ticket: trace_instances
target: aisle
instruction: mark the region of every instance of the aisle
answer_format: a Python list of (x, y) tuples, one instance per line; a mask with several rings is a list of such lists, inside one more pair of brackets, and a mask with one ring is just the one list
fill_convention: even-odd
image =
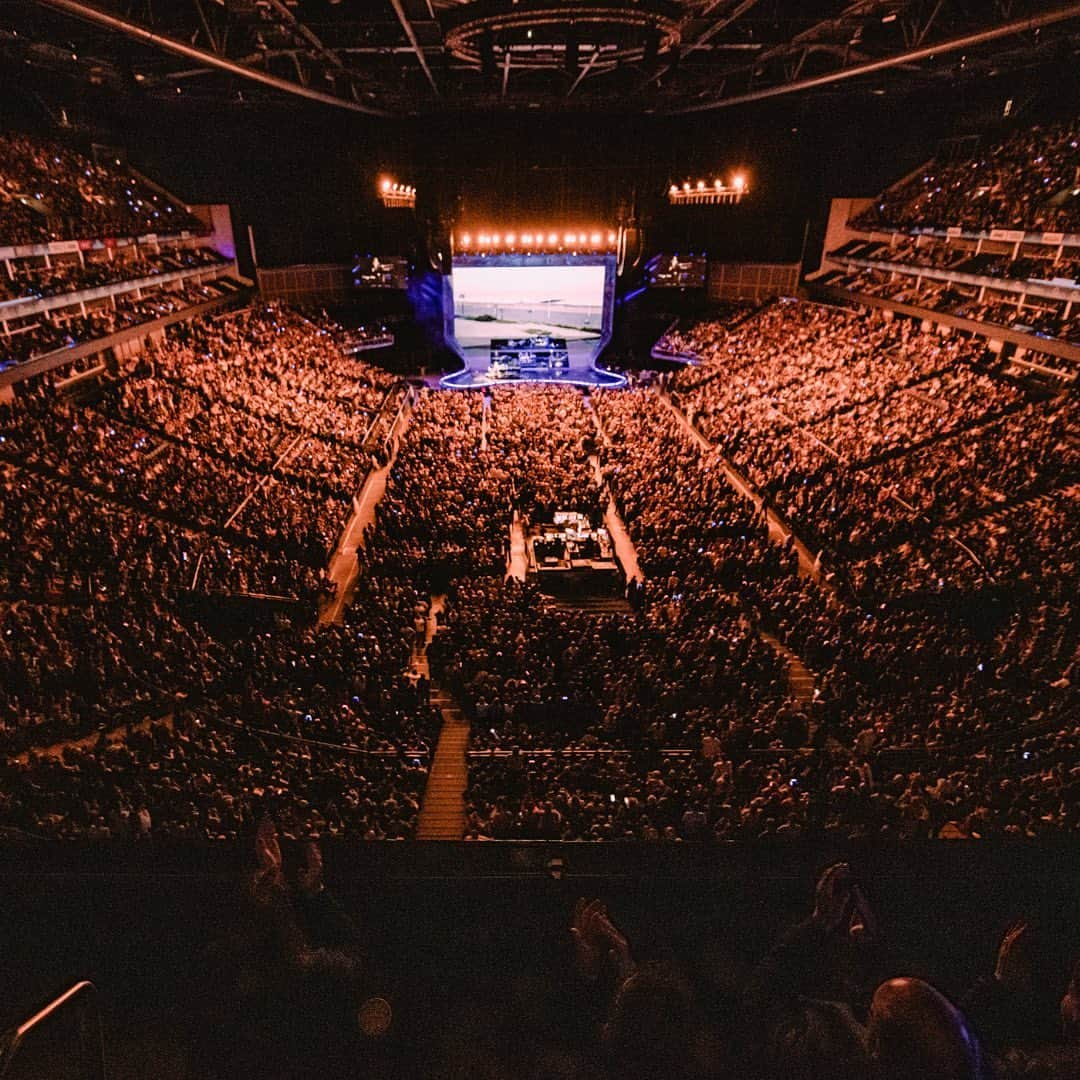
[(369, 472), (359, 496), (354, 505), (354, 511), (342, 534), (338, 547), (331, 559), (327, 575), (336, 587), (334, 595), (321, 607), (319, 618), (320, 624), (337, 623), (341, 621), (344, 608), (349, 599), (358, 573), (357, 552), (366, 529), (374, 524), (376, 509), (385, 492), (388, 477), (396, 459), (401, 435), (408, 425), (412, 409), (406, 408), (390, 434), (394, 449), (386, 464)]
[(525, 533), (519, 513), (515, 511), (510, 527), (510, 551), (507, 569), (507, 575), (524, 582), (527, 576), (527, 557)]
[[(469, 734), (469, 725), (456, 701), (443, 689), (432, 684), (431, 703), (440, 709), (444, 720), (430, 768), (418, 823), (417, 840), (461, 840), (465, 824), (465, 792), (468, 780), (466, 752)], [(437, 615), (444, 608), (444, 595), (432, 595), (427, 630), (423, 645), (416, 648), (413, 660), (413, 668), (430, 678), (430, 671), (426, 654), (427, 647), (437, 632)]]
[[(702, 450), (718, 463), (730, 485), (742, 496), (761, 510), (762, 500), (758, 494), (730, 463), (688, 419), (681, 409), (675, 405), (667, 394), (658, 391), (658, 395)], [(828, 591), (832, 592), (832, 587), (827, 579), (821, 572), (820, 564), (811, 551), (786, 525), (770, 507), (765, 513), (770, 538), (776, 543), (782, 544), (792, 537), (798, 556), (798, 567), (800, 576), (811, 578)]]

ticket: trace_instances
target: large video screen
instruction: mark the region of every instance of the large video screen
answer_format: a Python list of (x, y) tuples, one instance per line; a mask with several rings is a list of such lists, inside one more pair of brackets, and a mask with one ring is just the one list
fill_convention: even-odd
[(568, 340), (599, 338), (602, 332), (605, 273), (605, 265), (543, 266), (468, 266), (454, 265), (452, 279), (454, 302), (454, 332), (459, 344), (465, 348), (487, 345), (492, 339), (526, 337), (549, 334)]
[(391, 289), (406, 290), (408, 286), (408, 260), (401, 256), (355, 255), (352, 271), (353, 286), (358, 289)]
[(654, 256), (646, 265), (646, 282), (650, 288), (704, 288), (706, 279), (707, 260), (705, 255), (684, 255), (664, 253)]

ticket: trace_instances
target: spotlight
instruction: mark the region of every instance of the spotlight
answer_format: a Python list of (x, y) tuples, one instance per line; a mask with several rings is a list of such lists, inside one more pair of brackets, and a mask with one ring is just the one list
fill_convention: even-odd
[(688, 182), (684, 182), (683, 189), (686, 193), (690, 191), (690, 183)]
[(742, 192), (745, 187), (745, 177), (741, 174), (735, 174), (732, 183), (737, 192)]
[(607, 235), (607, 241), (609, 245), (613, 245), (616, 241), (617, 237), (615, 231), (609, 231)]
[(516, 237), (514, 233), (508, 233), (506, 236), (506, 244), (511, 247), (514, 245)]
[(548, 244), (552, 246), (556, 245), (558, 241), (558, 237), (556, 233), (549, 233), (548, 238)]
[(599, 247), (601, 243), (602, 238), (599, 232), (592, 233), (590, 238), (590, 242), (593, 247)]
[(467, 247), (471, 245), (471, 237), (469, 233), (462, 234), (462, 242), (463, 246)]
[(698, 180), (697, 187), (698, 191), (704, 191), (705, 187), (704, 181)]
[(674, 195), (678, 193), (679, 188), (676, 184), (672, 184), (670, 190), (670, 194)]

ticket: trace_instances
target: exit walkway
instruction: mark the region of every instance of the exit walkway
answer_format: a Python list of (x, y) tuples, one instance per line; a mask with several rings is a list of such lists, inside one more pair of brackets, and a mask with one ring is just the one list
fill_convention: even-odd
[[(432, 684), (431, 701), (442, 713), (443, 725), (430, 768), (418, 823), (417, 840), (462, 840), (465, 824), (465, 793), (468, 781), (466, 753), (469, 735), (469, 725), (456, 701), (444, 689)], [(425, 640), (414, 656), (413, 667), (430, 678), (430, 671), (426, 655), (427, 646), (438, 632), (437, 615), (444, 607), (445, 596), (437, 595), (432, 597)]]

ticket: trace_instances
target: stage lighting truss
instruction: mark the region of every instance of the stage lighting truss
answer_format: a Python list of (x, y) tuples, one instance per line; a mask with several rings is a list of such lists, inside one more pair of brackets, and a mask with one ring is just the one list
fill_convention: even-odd
[(618, 252), (621, 230), (593, 228), (550, 228), (542, 229), (534, 227), (519, 229), (462, 229), (455, 234), (454, 241), (455, 251), (464, 254), (575, 254), (605, 254)]
[(711, 181), (699, 180), (695, 182), (685, 181), (680, 185), (673, 183), (668, 190), (668, 200), (673, 205), (704, 205), (737, 204), (749, 190), (748, 184), (744, 175), (736, 172), (729, 183), (716, 179)]
[(384, 178), (379, 181), (378, 188), (379, 196), (384, 206), (394, 208), (401, 208), (414, 209), (416, 204), (416, 187), (400, 184), (390, 178)]
[(550, 0), (522, 0), (510, 7), (488, 4), (470, 5), (457, 25), (446, 29), (445, 48), (457, 59), (483, 71), (486, 48), (499, 53), (496, 64), (511, 58), (514, 69), (541, 69), (566, 68), (569, 58), (594, 73), (615, 68), (618, 64), (643, 62), (647, 52), (653, 57), (679, 47), (681, 37), (678, 8), (668, 3), (627, 3), (623, 0), (600, 0), (554, 3)]

